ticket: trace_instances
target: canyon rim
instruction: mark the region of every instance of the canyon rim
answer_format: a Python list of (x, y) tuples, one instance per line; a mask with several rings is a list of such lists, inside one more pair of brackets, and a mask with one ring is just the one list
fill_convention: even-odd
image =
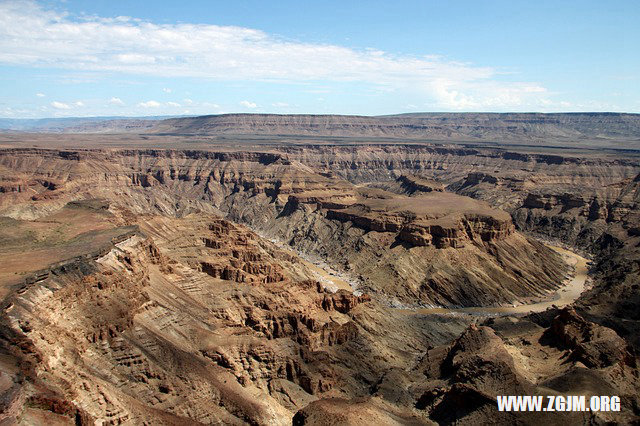
[[(157, 120), (150, 128), (98, 134), (89, 123), (60, 132), (6, 133), (0, 152), (3, 416), (5, 420), (31, 423), (178, 424), (427, 424), (550, 421), (547, 412), (497, 412), (496, 395), (620, 395), (622, 412), (554, 412), (553, 421), (575, 423), (637, 420), (638, 264), (640, 159), (633, 150), (618, 151), (618, 139), (640, 141), (640, 118), (633, 115), (495, 115), (490, 118), (449, 113), (445, 124), (433, 125), (441, 117), (409, 118), (402, 122), (352, 117), (239, 115)], [(605, 121), (609, 130), (583, 144), (561, 148), (554, 144), (573, 128), (595, 126)], [(525, 128), (533, 140), (545, 133), (545, 144), (492, 142), (505, 125)], [(434, 139), (452, 124), (469, 140), (459, 142), (410, 138), (405, 127)], [(561, 295), (579, 274), (581, 288), (569, 298)]]
[(303, 425), (307, 426), (450, 425), (640, 425), (640, 3), (636, 0), (562, 2), (493, 0), (307, 1), (172, 1), (0, 0), (0, 426)]

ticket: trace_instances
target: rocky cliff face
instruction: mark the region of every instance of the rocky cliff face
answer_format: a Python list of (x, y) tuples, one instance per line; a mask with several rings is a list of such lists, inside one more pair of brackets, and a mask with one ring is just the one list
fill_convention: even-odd
[(591, 140), (613, 138), (620, 140), (627, 139), (638, 141), (640, 137), (640, 118), (635, 114), (528, 114), (433, 113), (429, 114), (408, 114), (372, 117), (356, 116), (320, 115), (232, 114), (168, 119), (158, 122), (152, 131), (158, 133), (211, 135), (224, 134), (279, 135), (305, 135), (359, 137), (413, 138), (437, 140), (539, 140), (543, 139), (568, 140), (584, 139)]
[(374, 185), (396, 192), (415, 195), (415, 190), (403, 184), (392, 184), (396, 179), (404, 180), (403, 176), (415, 175), (447, 186), (448, 191), (486, 201), (493, 207), (497, 207), (511, 213), (517, 227), (522, 230), (540, 232), (558, 237), (571, 244), (585, 246), (593, 242), (608, 223), (618, 222), (619, 216), (610, 216), (624, 189), (640, 172), (640, 161), (628, 158), (515, 153), (502, 150), (494, 150), (428, 146), (405, 146), (389, 145), (356, 148), (334, 147), (315, 150), (287, 148), (287, 156), (318, 170), (325, 170), (358, 184)]
[[(2, 375), (16, 384), (9, 403), (17, 417), (74, 420), (80, 423), (141, 423), (152, 419), (156, 423), (288, 424), (295, 412), (317, 398), (368, 393), (368, 385), (383, 365), (412, 358), (416, 348), (442, 340), (441, 335), (425, 336), (416, 322), (381, 307), (365, 295), (356, 296), (344, 290), (332, 292), (313, 279), (312, 270), (296, 257), (282, 251), (242, 227), (213, 216), (199, 214), (177, 219), (148, 215), (138, 224), (141, 231), (109, 246), (92, 258), (84, 259), (74, 267), (68, 265), (27, 286), (4, 301), (2, 321), (2, 347), (17, 364), (16, 370)], [(210, 262), (235, 266), (247, 275), (217, 276), (199, 265)], [(393, 323), (404, 324), (403, 338), (389, 347), (379, 339)], [(250, 279), (267, 273), (265, 265), (279, 271), (277, 279)], [(52, 405), (41, 404), (32, 409), (33, 403), (48, 398)]]
[[(453, 343), (428, 349), (414, 368), (390, 370), (373, 386), (369, 397), (348, 400), (338, 399), (324, 399), (312, 402), (294, 416), (294, 424), (329, 424), (342, 421), (358, 424), (385, 422), (389, 424), (423, 424), (425, 420), (409, 417), (396, 407), (413, 404), (417, 413), (426, 414), (430, 420), (440, 424), (463, 422), (467, 424), (534, 424), (540, 422), (556, 424), (580, 424), (612, 421), (629, 422), (635, 418), (631, 409), (624, 414), (577, 412), (555, 412), (552, 418), (543, 412), (499, 412), (495, 401), (498, 395), (542, 395), (546, 404), (550, 395), (572, 395), (595, 394), (616, 390), (620, 393), (623, 403), (632, 406), (633, 395), (638, 386), (631, 354), (612, 330), (598, 327), (586, 321), (573, 311), (567, 310), (559, 312), (547, 328), (529, 318), (489, 320), (483, 325), (471, 324)], [(588, 367), (580, 360), (598, 359), (597, 366), (592, 364)], [(598, 340), (605, 335), (611, 335), (611, 339)]]
[[(509, 303), (535, 297), (543, 297), (562, 283), (566, 270), (560, 258), (552, 251), (516, 233), (509, 215), (482, 202), (442, 191), (412, 191), (412, 197), (379, 189), (360, 186), (326, 173), (317, 173), (301, 161), (311, 159), (267, 153), (212, 153), (149, 151), (78, 152), (82, 160), (69, 159), (58, 152), (24, 151), (15, 158), (8, 155), (2, 160), (22, 173), (29, 173), (33, 164), (48, 156), (49, 160), (38, 174), (61, 183), (53, 190), (43, 189), (48, 198), (40, 203), (21, 204), (23, 193), (8, 193), (5, 214), (21, 217), (37, 215), (33, 210), (39, 206), (42, 213), (73, 199), (87, 197), (87, 189), (91, 188), (91, 197), (104, 197), (136, 214), (152, 211), (181, 216), (195, 209), (225, 214), (312, 256), (322, 258), (347, 272), (358, 271), (353, 279), (369, 291), (379, 293), (390, 301), (413, 305), (438, 304), (460, 306)], [(281, 273), (272, 267), (242, 266), (239, 260), (228, 265), (204, 261), (199, 268), (215, 277), (238, 280), (281, 280)], [(469, 266), (461, 270), (450, 264), (452, 258)], [(426, 185), (425, 179), (413, 178), (423, 189)], [(35, 179), (33, 175), (26, 174), (23, 180)], [(408, 178), (397, 181), (405, 187)]]
[[(639, 163), (633, 159), (582, 157), (441, 146), (389, 146), (354, 147), (269, 147), (265, 152), (141, 150), (4, 150), (0, 156), (0, 280), (2, 292), (0, 383), (4, 416), (33, 423), (127, 423), (152, 419), (159, 424), (201, 423), (258, 424), (385, 421), (391, 423), (482, 423), (547, 422), (549, 416), (497, 413), (494, 396), (504, 394), (620, 394), (627, 409), (624, 413), (581, 413), (556, 417), (562, 423), (638, 421), (637, 349), (639, 332), (637, 315)], [(496, 305), (545, 297), (559, 285), (568, 270), (563, 261), (543, 244), (521, 232), (536, 232), (590, 250), (594, 255), (594, 284), (572, 309), (517, 318), (495, 319), (466, 328), (475, 319), (467, 315), (445, 316), (398, 309), (405, 305)], [(330, 277), (308, 260), (323, 259), (338, 271)]]
[(328, 209), (326, 217), (330, 220), (334, 219), (343, 222), (350, 222), (366, 231), (385, 232), (396, 233), (398, 240), (413, 246), (434, 246), (438, 248), (460, 248), (473, 241), (484, 241), (491, 242), (503, 240), (515, 231), (510, 220), (500, 221), (491, 216), (475, 215), (464, 215), (458, 218), (447, 218), (447, 222), (435, 220), (428, 220), (413, 222), (411, 214), (400, 214), (396, 215), (378, 214), (367, 211), (363, 212), (361, 206), (356, 206), (349, 209)]
[(403, 174), (417, 173), (424, 178), (435, 180), (447, 185), (449, 191), (486, 201), (492, 206), (510, 212), (516, 229), (550, 238), (593, 253), (595, 257), (594, 271), (596, 279), (594, 288), (584, 294), (579, 304), (580, 313), (598, 322), (612, 327), (638, 347), (639, 328), (636, 313), (638, 304), (636, 282), (640, 275), (638, 245), (638, 190), (640, 163), (635, 157), (582, 156), (514, 153), (475, 149), (385, 146), (364, 149), (332, 148), (326, 153), (301, 152), (295, 148), (288, 149), (289, 156), (321, 170), (327, 169), (354, 182), (378, 182), (374, 185), (396, 192), (411, 194), (411, 190), (395, 184), (394, 180)]

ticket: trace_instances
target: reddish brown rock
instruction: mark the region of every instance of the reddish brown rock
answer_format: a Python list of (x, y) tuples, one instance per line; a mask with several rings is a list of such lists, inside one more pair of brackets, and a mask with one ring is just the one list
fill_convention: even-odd
[(564, 308), (554, 319), (548, 335), (556, 340), (561, 345), (571, 351), (571, 358), (582, 362), (589, 367), (601, 368), (609, 366), (627, 359), (631, 359), (631, 355), (628, 353), (625, 341), (609, 328), (586, 321), (571, 308)]
[(329, 311), (334, 310), (344, 314), (350, 312), (353, 308), (362, 303), (366, 303), (372, 299), (369, 295), (365, 294), (358, 296), (344, 290), (339, 290), (338, 292), (330, 294), (325, 294), (322, 300), (321, 305), (324, 310)]

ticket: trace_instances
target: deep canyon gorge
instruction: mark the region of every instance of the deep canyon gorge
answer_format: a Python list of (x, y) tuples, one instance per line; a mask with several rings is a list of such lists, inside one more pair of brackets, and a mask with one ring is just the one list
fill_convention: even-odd
[[(0, 135), (0, 349), (0, 388), (3, 420), (31, 424), (448, 424), (452, 423), (543, 424), (628, 423), (640, 421), (638, 354), (640, 347), (640, 150), (640, 119), (634, 115), (502, 116), (453, 114), (427, 117), (356, 118), (352, 117), (221, 116), (173, 119), (122, 129), (122, 122), (83, 128), (69, 133), (9, 133)], [(496, 395), (620, 395), (622, 412), (524, 413), (497, 412)], [(579, 292), (561, 304), (560, 291), (588, 267)], [(545, 302), (545, 310), (525, 308)]]

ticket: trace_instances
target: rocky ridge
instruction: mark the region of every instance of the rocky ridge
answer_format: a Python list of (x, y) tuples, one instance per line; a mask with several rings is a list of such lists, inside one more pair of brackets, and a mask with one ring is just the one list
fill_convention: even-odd
[[(383, 365), (413, 358), (413, 353), (427, 341), (441, 341), (441, 335), (425, 336), (417, 324), (400, 315), (384, 311), (366, 295), (356, 296), (343, 290), (333, 293), (308, 278), (309, 272), (296, 258), (273, 247), (249, 231), (214, 216), (193, 215), (180, 220), (147, 216), (139, 225), (142, 231), (114, 244), (107, 251), (82, 261), (79, 268), (65, 268), (46, 277), (3, 302), (3, 348), (17, 361), (18, 369), (11, 378), (18, 390), (12, 400), (19, 416), (56, 415), (83, 423), (139, 423), (151, 418), (157, 423), (288, 424), (294, 413), (312, 400), (367, 393), (367, 379), (360, 381), (353, 371), (372, 378)], [(281, 280), (237, 280), (237, 276), (215, 277), (200, 269), (195, 259), (232, 263), (243, 257), (249, 266), (263, 262), (281, 269)], [(377, 343), (392, 321), (404, 325), (403, 342), (398, 341), (393, 348)], [(25, 413), (19, 394), (32, 401), (54, 398), (57, 405), (68, 404), (66, 410), (41, 406), (34, 412)], [(226, 239), (227, 231), (243, 237), (244, 241)], [(202, 243), (204, 238), (216, 243), (214, 248)], [(254, 247), (246, 252), (247, 243)]]
[[(261, 423), (330, 424), (338, 422), (437, 423), (569, 423), (636, 422), (640, 413), (637, 365), (638, 189), (639, 164), (633, 160), (515, 153), (494, 150), (428, 146), (414, 147), (359, 147), (283, 147), (262, 153), (143, 150), (6, 150), (0, 158), (0, 212), (14, 233), (0, 233), (3, 249), (15, 247), (25, 228), (33, 251), (51, 247), (61, 253), (80, 240), (54, 238), (45, 226), (63, 227), (72, 216), (78, 235), (102, 235), (107, 244), (86, 256), (37, 272), (3, 302), (0, 374), (6, 416), (85, 424), (101, 420), (113, 424), (153, 418), (155, 423)], [(559, 238), (594, 254), (594, 286), (570, 309), (483, 321), (467, 316), (426, 315), (387, 306), (385, 297), (456, 305), (468, 300), (488, 304), (547, 293), (541, 284), (560, 281), (563, 265), (540, 243), (522, 234), (522, 230)], [(502, 394), (620, 394), (623, 413), (508, 414), (496, 412), (495, 396)], [(220, 215), (251, 226), (297, 250), (323, 257), (360, 280), (365, 295), (327, 287), (317, 280), (312, 265)], [(111, 240), (110, 228), (129, 231)], [(403, 239), (414, 232), (425, 240)], [(447, 230), (439, 243), (437, 227)], [(405, 278), (423, 275), (415, 284)], [(439, 186), (447, 191), (422, 190)]]
[(578, 139), (588, 140), (614, 138), (620, 140), (626, 138), (637, 141), (640, 137), (640, 119), (637, 114), (587, 113), (563, 114), (538, 114), (444, 113), (421, 113), (371, 117), (361, 116), (249, 114), (231, 114), (167, 119), (158, 122), (152, 131), (158, 133), (211, 135), (224, 134), (279, 135), (305, 135), (357, 137), (417, 138), (437, 140), (523, 140), (565, 139), (570, 141)]
[[(82, 160), (70, 159), (56, 152), (22, 151), (24, 156), (4, 156), (7, 165), (26, 172), (44, 157), (50, 156), (50, 172), (45, 168), (39, 173), (63, 183), (52, 189), (42, 188), (48, 198), (40, 204), (43, 212), (77, 198), (87, 197), (86, 188), (91, 188), (91, 197), (101, 197), (120, 203), (122, 198), (127, 199), (127, 207), (135, 213), (154, 211), (181, 215), (196, 209), (224, 214), (235, 221), (246, 223), (270, 237), (285, 241), (300, 251), (322, 257), (351, 271), (358, 270), (358, 278), (368, 290), (405, 304), (472, 306), (476, 304), (510, 303), (532, 297), (543, 297), (561, 285), (566, 270), (561, 259), (551, 250), (518, 234), (515, 230), (509, 215), (470, 198), (440, 191), (432, 191), (410, 197), (375, 188), (354, 185), (346, 180), (315, 172), (299, 160), (271, 153), (215, 153), (144, 151), (83, 152), (77, 154)], [(14, 191), (7, 195), (7, 215), (30, 216), (36, 204), (25, 205), (15, 201), (25, 200), (23, 193)], [(203, 268), (216, 276), (247, 275), (233, 266), (206, 264)], [(470, 267), (461, 270), (450, 264), (452, 259)], [(526, 258), (546, 260), (522, 262)]]

